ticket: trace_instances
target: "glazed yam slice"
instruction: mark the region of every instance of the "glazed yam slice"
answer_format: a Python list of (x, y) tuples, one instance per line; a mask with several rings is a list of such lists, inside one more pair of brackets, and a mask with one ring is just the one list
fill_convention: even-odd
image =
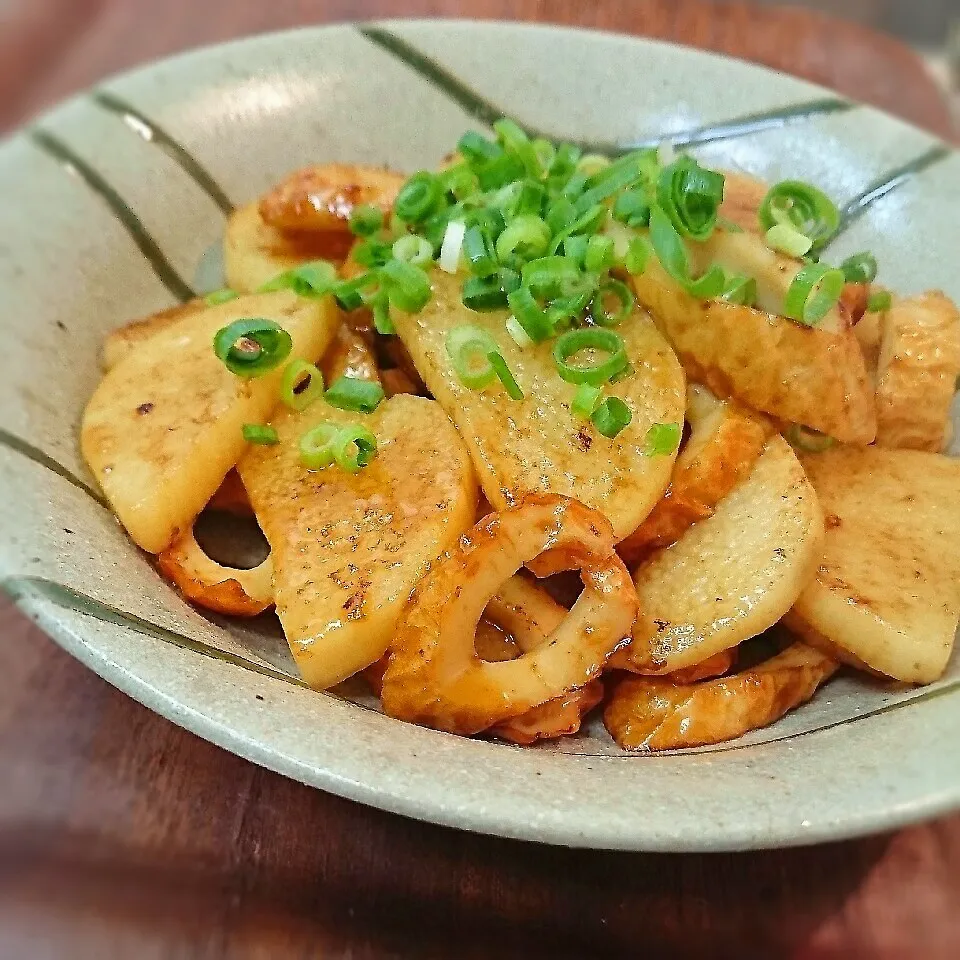
[(808, 327), (780, 316), (787, 289), (802, 264), (772, 252), (757, 235), (719, 231), (706, 244), (691, 246), (700, 259), (697, 270), (715, 262), (729, 270), (758, 279), (759, 309), (714, 300), (704, 301), (691, 296), (668, 276), (654, 256), (644, 273), (632, 279), (639, 301), (649, 310), (678, 355), (690, 379), (704, 384), (721, 397), (733, 396), (754, 409), (793, 423), (798, 423), (848, 443), (869, 444), (877, 436), (873, 390), (860, 347), (849, 323), (836, 308), (815, 327)]
[(952, 650), (960, 614), (960, 461), (928, 452), (863, 449), (836, 449), (803, 457), (803, 466), (822, 503), (826, 518), (825, 550), (814, 581), (801, 593), (788, 624), (814, 643), (817, 632), (873, 670), (899, 680), (916, 683), (931, 682), (942, 675)]
[[(275, 446), (252, 448), (237, 466), (260, 525), (271, 547), (276, 609), (303, 679), (317, 690), (333, 686), (380, 659), (388, 648), (413, 587), (427, 569), (473, 523), (477, 500), (476, 481), (471, 463), (453, 425), (436, 403), (419, 397), (397, 396), (381, 403), (372, 415), (346, 413), (319, 400), (300, 413), (284, 409), (272, 422), (281, 441)], [(361, 423), (377, 437), (378, 452), (370, 464), (353, 475), (336, 466), (312, 472), (300, 462), (299, 438), (319, 423)]]
[(308, 301), (286, 291), (242, 298), (188, 315), (145, 341), (106, 374), (85, 409), (81, 430), (81, 451), (109, 502), (134, 541), (149, 553), (160, 553), (187, 531), (247, 447), (241, 432), (245, 423), (266, 423), (278, 403), (283, 364), (261, 377), (248, 380), (237, 377), (214, 355), (214, 334), (237, 319), (253, 317), (274, 320), (290, 334), (293, 342), (291, 357), (315, 361), (331, 341), (340, 319), (331, 298)]
[[(589, 421), (575, 419), (569, 410), (576, 388), (559, 378), (549, 341), (521, 350), (505, 331), (506, 312), (475, 313), (462, 305), (460, 294), (462, 277), (433, 272), (433, 297), (420, 314), (395, 316), (396, 329), (427, 386), (456, 425), (470, 449), (485, 496), (497, 510), (516, 504), (530, 493), (549, 493), (572, 497), (608, 516), (618, 540), (635, 531), (667, 488), (675, 455), (645, 456), (645, 437), (654, 423), (682, 423), (685, 399), (683, 374), (671, 349), (645, 314), (637, 313), (618, 327), (636, 373), (604, 389), (605, 395), (621, 397), (632, 412), (632, 422), (612, 441), (599, 434)], [(511, 400), (498, 381), (480, 391), (467, 388), (458, 380), (444, 346), (448, 331), (466, 323), (490, 332), (523, 392), (523, 400)]]
[(106, 373), (110, 370), (142, 344), (158, 333), (167, 329), (185, 318), (206, 310), (208, 306), (202, 298), (197, 298), (130, 322), (108, 334), (103, 343), (101, 354), (101, 365)]
[(948, 444), (950, 435), (949, 413), (960, 369), (960, 313), (954, 303), (940, 292), (930, 292), (918, 297), (894, 301), (893, 307), (881, 317), (881, 335), (876, 390), (878, 425), (877, 446), (940, 452)]
[(668, 673), (698, 664), (773, 626), (792, 606), (813, 575), (823, 548), (823, 518), (817, 497), (791, 447), (779, 435), (770, 439), (748, 478), (719, 503), (713, 516), (693, 526), (677, 543), (657, 553), (637, 569), (634, 576), (642, 613), (634, 627), (632, 644), (612, 657), (609, 665), (641, 673)]
[(770, 724), (813, 696), (817, 688), (837, 670), (839, 665), (823, 653), (802, 643), (796, 643), (771, 659), (749, 670), (729, 676), (698, 683), (676, 683), (667, 678), (626, 677), (618, 684), (604, 711), (604, 724), (622, 749), (655, 751), (693, 747), (724, 742)]

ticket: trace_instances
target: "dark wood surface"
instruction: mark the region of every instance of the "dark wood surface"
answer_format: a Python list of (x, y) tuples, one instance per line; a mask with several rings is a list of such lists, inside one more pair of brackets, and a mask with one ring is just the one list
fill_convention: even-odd
[[(540, 847), (458, 833), (373, 811), (288, 781), (218, 749), (150, 713), (78, 665), (6, 603), (0, 607), (0, 958), (342, 958), (631, 957), (637, 956), (935, 958), (960, 957), (960, 816), (872, 839), (798, 850), (738, 855), (685, 856), (607, 854)], [(732, 3), (531, 0), (300, 2), (289, 0), (8, 0), (0, 5), (0, 122), (9, 126), (43, 105), (118, 68), (201, 43), (296, 24), (403, 12), (516, 17), (583, 24), (666, 37), (772, 64), (891, 110), (948, 135), (948, 110), (915, 54), (890, 39), (813, 14)]]

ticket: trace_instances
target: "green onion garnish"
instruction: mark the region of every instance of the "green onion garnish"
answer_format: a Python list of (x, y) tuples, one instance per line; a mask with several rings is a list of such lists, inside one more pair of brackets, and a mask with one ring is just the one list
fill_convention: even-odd
[(707, 240), (715, 228), (719, 206), (723, 198), (724, 175), (702, 168), (692, 157), (682, 156), (661, 171), (657, 181), (657, 201), (680, 235), (699, 241)]
[[(567, 331), (554, 342), (553, 355), (559, 374), (563, 380), (577, 385), (585, 383), (596, 386), (606, 383), (628, 363), (623, 339), (612, 330), (597, 328), (585, 328)], [(573, 365), (568, 362), (571, 357), (584, 350), (597, 350), (610, 354), (605, 360), (586, 366)]]
[(508, 294), (505, 288), (504, 275), (499, 271), (490, 277), (470, 277), (464, 284), (462, 290), (462, 301), (469, 309), (479, 312), (484, 312), (498, 309), (504, 307), (507, 303)]
[(386, 289), (380, 289), (369, 301), (374, 327), (378, 334), (387, 336), (396, 334), (395, 326), (390, 316), (389, 299)]
[(779, 224), (788, 224), (810, 240), (815, 248), (821, 246), (837, 229), (840, 219), (839, 210), (830, 198), (813, 186), (799, 181), (786, 180), (777, 184), (769, 190), (759, 208), (758, 215), (761, 226), (766, 231)]
[(650, 456), (666, 455), (672, 453), (678, 448), (682, 435), (682, 430), (680, 425), (676, 423), (654, 423), (649, 429), (645, 438), (644, 455)]
[(244, 440), (255, 445), (274, 445), (279, 443), (279, 437), (277, 431), (272, 427), (267, 425), (251, 424), (244, 424), (242, 427), (242, 435)]
[(871, 253), (865, 251), (851, 256), (846, 259), (839, 265), (844, 274), (845, 280), (849, 283), (870, 283), (877, 278), (878, 266), (876, 259)]
[(462, 251), (467, 260), (471, 274), (480, 277), (487, 277), (497, 273), (499, 266), (493, 242), (487, 233), (478, 226), (474, 225), (467, 229), (463, 237), (462, 246)]
[(407, 313), (418, 313), (430, 301), (431, 288), (428, 276), (421, 268), (409, 263), (394, 259), (385, 264), (379, 271), (380, 278), (387, 291), (390, 304)]
[(529, 286), (521, 286), (507, 296), (508, 305), (513, 312), (514, 317), (528, 338), (534, 342), (541, 342), (553, 335), (553, 326), (545, 313), (531, 292)]
[(867, 311), (873, 313), (883, 312), (889, 310), (892, 305), (892, 297), (889, 291), (878, 291), (871, 294), (868, 298)]
[(519, 400), (523, 399), (524, 395), (512, 374), (502, 355), (497, 351), (492, 351), (486, 356), (496, 375), (503, 385), (509, 397), (514, 400)]
[(505, 323), (505, 327), (511, 338), (521, 349), (525, 349), (533, 345), (534, 341), (529, 337), (524, 329), (515, 316), (509, 316)]
[(324, 394), (325, 401), (332, 406), (345, 410), (355, 412), (372, 413), (384, 398), (385, 394), (378, 382), (343, 376), (336, 380)]
[(550, 230), (541, 218), (530, 213), (516, 218), (509, 223), (496, 241), (496, 253), (501, 263), (510, 264), (517, 262), (522, 263), (542, 256), (546, 253), (550, 240)]
[(440, 180), (437, 176), (426, 171), (421, 171), (408, 179), (400, 191), (394, 204), (394, 213), (402, 222), (413, 224), (420, 223), (436, 210), (443, 198), (443, 191)]
[(614, 264), (616, 257), (614, 240), (608, 236), (595, 235), (588, 238), (584, 256), (582, 261), (586, 270), (593, 273), (601, 273), (610, 269)]
[(752, 307), (756, 304), (758, 293), (756, 280), (746, 276), (738, 275), (729, 278), (720, 296), (721, 299), (732, 304), (742, 305)]
[(376, 455), (377, 443), (375, 436), (367, 429), (359, 425), (354, 425), (341, 428), (333, 438), (330, 446), (336, 463), (345, 471), (349, 473), (356, 473), (363, 467), (367, 466)]
[(425, 238), (410, 234), (405, 234), (396, 240), (392, 247), (392, 256), (398, 260), (419, 266), (429, 263), (433, 258), (433, 247)]
[(467, 325), (460, 325), (448, 331), (445, 344), (447, 353), (457, 377), (464, 386), (473, 389), (482, 389), (498, 376), (488, 356), (499, 352), (496, 342), (486, 331), (478, 327)]
[(784, 315), (807, 326), (815, 326), (837, 305), (845, 283), (843, 271), (817, 263), (809, 263), (801, 269), (792, 282), (786, 294)]
[(231, 372), (240, 377), (253, 378), (263, 375), (282, 363), (290, 354), (293, 344), (291, 336), (274, 321), (263, 318), (244, 318), (235, 321), (217, 332), (213, 342), (215, 354)]
[(573, 260), (580, 266), (585, 266), (585, 262), (587, 254), (591, 241), (605, 239), (597, 236), (591, 237), (580, 235), (572, 235), (565, 238), (563, 242), (563, 255), (568, 258)]
[(351, 213), (349, 223), (350, 230), (355, 235), (361, 237), (369, 237), (382, 229), (384, 222), (384, 213), (380, 208), (368, 205), (362, 205), (354, 208)]
[(614, 438), (631, 422), (632, 416), (628, 406), (618, 397), (609, 397), (602, 402), (593, 412), (590, 418), (597, 430), (604, 436), (610, 439)]
[(334, 285), (332, 292), (340, 307), (348, 312), (358, 309), (364, 305), (364, 293), (379, 283), (377, 272), (369, 271), (349, 280), (342, 281)]
[(651, 205), (645, 192), (640, 189), (633, 189), (620, 194), (615, 202), (612, 213), (614, 218), (630, 227), (639, 228), (648, 226), (651, 210)]
[(599, 326), (617, 326), (630, 315), (634, 307), (635, 299), (633, 294), (629, 287), (621, 281), (613, 279), (609, 279), (601, 283), (592, 301), (590, 308), (591, 319)]
[(540, 160), (536, 149), (523, 130), (512, 120), (505, 118), (494, 122), (493, 128), (497, 134), (499, 140), (507, 154), (516, 157), (522, 164), (527, 174), (531, 176), (538, 177), (542, 172)]
[(210, 306), (216, 306), (237, 298), (241, 295), (236, 291), (230, 288), (223, 288), (212, 292), (204, 296), (205, 303)]
[(609, 158), (600, 154), (584, 154), (577, 164), (577, 171), (584, 174), (589, 177), (594, 176), (610, 166), (611, 162)]
[(817, 453), (825, 451), (836, 444), (835, 439), (820, 432), (796, 423), (791, 425), (784, 433), (784, 437), (792, 446), (801, 451)]
[(808, 253), (813, 244), (812, 240), (787, 223), (778, 223), (768, 230), (765, 237), (766, 243), (769, 247), (793, 257), (801, 257)]
[(285, 370), (281, 384), (280, 395), (282, 403), (295, 410), (302, 411), (323, 394), (324, 386), (322, 374), (316, 366), (302, 359), (294, 359)]
[(302, 265), (280, 274), (258, 288), (259, 293), (271, 292), (291, 288), (298, 296), (315, 298), (326, 295), (336, 286), (338, 281), (336, 269), (332, 264), (324, 260), (317, 260)]
[(315, 470), (323, 469), (334, 462), (333, 441), (341, 429), (334, 424), (324, 423), (313, 428), (302, 436), (299, 441), (299, 453), (301, 461), (308, 469)]
[(585, 383), (578, 386), (571, 406), (571, 411), (574, 416), (581, 419), (586, 419), (590, 417), (596, 408), (602, 394), (602, 388)]
[(689, 254), (682, 238), (669, 217), (660, 207), (656, 206), (651, 210), (650, 227), (650, 239), (654, 250), (663, 268), (672, 278), (692, 295), (702, 299), (710, 299), (721, 294), (726, 284), (726, 278), (722, 269), (717, 266), (713, 266), (699, 278), (692, 278)]
[(626, 253), (624, 257), (624, 268), (633, 276), (641, 275), (645, 270), (652, 252), (650, 244), (645, 237), (636, 237), (631, 239)]

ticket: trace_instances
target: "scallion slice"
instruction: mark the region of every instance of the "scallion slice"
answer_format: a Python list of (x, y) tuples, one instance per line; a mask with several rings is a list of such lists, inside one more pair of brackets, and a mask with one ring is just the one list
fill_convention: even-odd
[(784, 253), (792, 257), (801, 257), (809, 252), (813, 244), (812, 240), (787, 223), (777, 223), (766, 232), (765, 239), (767, 246), (773, 249)]
[(580, 419), (587, 419), (593, 414), (600, 400), (602, 393), (602, 387), (585, 383), (578, 386), (571, 405), (571, 411), (574, 416)]
[(360, 425), (350, 425), (340, 429), (333, 438), (330, 444), (333, 457), (339, 467), (349, 473), (356, 473), (371, 462), (377, 451), (377, 442), (375, 436), (366, 428)]
[(463, 239), (462, 250), (469, 266), (470, 272), (476, 276), (483, 278), (493, 275), (498, 271), (499, 265), (494, 245), (488, 235), (478, 226), (474, 225), (467, 229)]
[(445, 343), (446, 351), (455, 373), (462, 384), (471, 389), (480, 389), (488, 385), (498, 375), (489, 359), (490, 354), (499, 352), (496, 342), (484, 329), (470, 325), (462, 325), (453, 328), (448, 332)]
[(787, 291), (784, 309), (784, 315), (807, 326), (816, 326), (838, 302), (845, 282), (843, 271), (817, 263), (809, 263), (798, 272)]
[(296, 359), (290, 362), (285, 370), (281, 384), (280, 395), (281, 401), (290, 408), (299, 411), (304, 410), (324, 393), (324, 385), (322, 373), (316, 366), (302, 359)]
[(501, 382), (510, 398), (514, 400), (520, 400), (525, 396), (517, 383), (504, 358), (498, 351), (492, 351), (486, 356), (497, 377)]
[(463, 244), (465, 239), (466, 225), (463, 221), (452, 221), (447, 224), (444, 232), (438, 260), (440, 268), (450, 274), (455, 274), (458, 268)]
[(889, 291), (882, 290), (869, 294), (867, 306), (867, 311), (873, 313), (886, 312), (892, 305), (892, 297)]
[(317, 470), (325, 468), (334, 462), (333, 441), (341, 429), (332, 423), (323, 423), (313, 428), (301, 436), (298, 444), (300, 459), (304, 466), (312, 470)]
[(865, 251), (846, 258), (840, 265), (840, 269), (843, 271), (845, 279), (848, 283), (870, 283), (877, 278), (878, 266), (876, 259), (871, 253)]
[(407, 313), (418, 313), (430, 301), (431, 287), (427, 274), (418, 266), (395, 259), (390, 261), (381, 268), (379, 275), (387, 291), (391, 305)]
[(417, 224), (423, 221), (434, 212), (443, 201), (443, 188), (437, 176), (426, 171), (421, 171), (408, 178), (398, 194), (394, 204), (394, 214), (405, 223)]
[(722, 293), (726, 280), (723, 270), (717, 266), (713, 266), (699, 278), (691, 278), (689, 253), (682, 238), (669, 217), (658, 205), (651, 210), (650, 227), (650, 239), (654, 250), (663, 268), (672, 278), (692, 295), (702, 299), (710, 299)]
[(697, 241), (703, 241), (709, 238), (715, 228), (720, 204), (723, 198), (724, 178), (722, 174), (703, 168), (691, 156), (682, 156), (661, 171), (657, 181), (657, 200), (660, 207), (666, 214), (679, 234)]
[(829, 449), (836, 444), (836, 440), (828, 435), (799, 424), (794, 423), (784, 432), (784, 437), (792, 446), (800, 451), (818, 453)]
[(644, 455), (649, 456), (667, 455), (677, 450), (682, 436), (681, 424), (675, 423), (655, 423), (649, 428), (645, 438)]
[(542, 171), (539, 157), (535, 148), (525, 132), (513, 121), (504, 117), (493, 124), (493, 128), (497, 134), (499, 140), (507, 154), (516, 157), (520, 162), (529, 176), (539, 177)]
[(533, 340), (526, 332), (515, 316), (511, 315), (505, 322), (505, 327), (512, 340), (522, 349), (526, 349), (534, 344)]
[(216, 306), (237, 298), (241, 295), (236, 291), (230, 288), (223, 288), (212, 292), (204, 296), (204, 302), (210, 306)]
[(614, 219), (631, 227), (638, 228), (647, 226), (649, 222), (651, 207), (650, 203), (645, 192), (640, 189), (627, 190), (618, 196), (614, 204), (612, 212)]
[(800, 181), (786, 180), (774, 185), (765, 196), (758, 211), (758, 218), (765, 232), (778, 224), (788, 224), (811, 240), (814, 248), (823, 244), (838, 228), (840, 217), (839, 211), (833, 201), (821, 191), (809, 184)]
[[(553, 356), (560, 377), (567, 382), (579, 385), (585, 383), (596, 386), (606, 383), (627, 364), (628, 360), (623, 339), (612, 330), (597, 328), (582, 328), (568, 331), (556, 339), (553, 348)], [(583, 350), (600, 351), (608, 354), (606, 359), (586, 366), (574, 365), (569, 362), (570, 358)]]
[(338, 278), (335, 266), (324, 260), (316, 260), (302, 265), (280, 274), (261, 286), (257, 291), (261, 293), (270, 292), (291, 288), (298, 296), (315, 298), (327, 295), (337, 284)]
[(366, 237), (371, 236), (381, 229), (384, 223), (384, 214), (382, 209), (369, 205), (360, 205), (353, 209), (350, 216), (349, 225), (351, 231), (355, 236)]
[(325, 401), (332, 406), (352, 412), (372, 413), (384, 398), (385, 394), (378, 382), (343, 376), (336, 380), (324, 394)]
[(546, 314), (532, 294), (528, 286), (522, 286), (508, 295), (507, 301), (515, 319), (528, 338), (534, 342), (541, 342), (549, 338), (553, 332), (553, 327)]
[(293, 344), (290, 334), (274, 321), (263, 318), (245, 318), (237, 320), (218, 331), (213, 342), (215, 354), (231, 372), (240, 377), (253, 378), (261, 376), (281, 364), (290, 354)]
[(593, 412), (590, 418), (597, 430), (604, 436), (610, 439), (615, 438), (632, 420), (631, 412), (623, 400), (616, 396), (606, 398)]
[(613, 279), (607, 279), (600, 284), (590, 306), (590, 316), (597, 325), (605, 327), (618, 325), (630, 315), (633, 309), (635, 301), (634, 295), (628, 286), (621, 281)]
[(584, 267), (588, 272), (601, 273), (608, 270), (615, 263), (615, 244), (613, 238), (608, 236), (596, 235), (588, 238), (585, 254), (583, 258)]
[(245, 441), (257, 445), (275, 445), (279, 443), (279, 437), (277, 431), (269, 425), (249, 424), (242, 425), (242, 436)]
[(397, 260), (419, 266), (429, 263), (433, 258), (433, 247), (425, 238), (411, 234), (405, 234), (396, 240), (392, 247), (392, 254)]
[(641, 275), (645, 270), (652, 252), (650, 244), (646, 238), (637, 236), (630, 240), (623, 262), (628, 273), (634, 276)]
[(742, 305), (752, 307), (756, 304), (758, 294), (757, 283), (755, 279), (742, 275), (736, 275), (728, 279), (725, 287), (720, 295), (720, 299), (732, 304)]
[(496, 241), (496, 253), (501, 263), (513, 263), (518, 260), (522, 263), (540, 257), (546, 252), (551, 237), (549, 228), (541, 218), (530, 213), (516, 218), (509, 223)]

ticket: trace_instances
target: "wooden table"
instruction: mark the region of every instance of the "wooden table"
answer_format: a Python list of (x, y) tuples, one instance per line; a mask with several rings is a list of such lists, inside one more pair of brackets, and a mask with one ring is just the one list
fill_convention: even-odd
[[(370, 810), (291, 782), (226, 753), (148, 712), (73, 661), (7, 604), (0, 618), (0, 958), (193, 958), (247, 957), (454, 958), (674, 956), (935, 958), (960, 957), (960, 817), (863, 841), (781, 852), (712, 856), (624, 855), (553, 849), (462, 834)], [(31, 111), (118, 68), (193, 45), (293, 24), (398, 13), (437, 13), (553, 20), (655, 35), (732, 53), (809, 77), (949, 135), (947, 107), (915, 55), (889, 38), (801, 11), (677, 0), (556, 0), (441, 0), (296, 2), (292, 0), (6, 0), (0, 47), (0, 123), (11, 124)]]

